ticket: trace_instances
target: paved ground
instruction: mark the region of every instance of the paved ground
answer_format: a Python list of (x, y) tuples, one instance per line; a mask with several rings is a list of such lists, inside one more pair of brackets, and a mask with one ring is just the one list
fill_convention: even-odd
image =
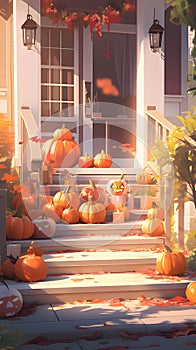
[[(100, 350), (149, 349), (192, 349), (196, 348), (196, 305), (190, 305), (185, 301), (178, 300), (172, 303), (167, 300), (154, 299), (152, 304), (148, 299), (140, 300), (116, 300), (104, 302), (100, 300), (77, 301), (72, 303), (35, 306), (31, 305), (24, 305), (22, 312), (14, 317), (0, 320), (0, 324), (6, 326), (5, 332), (0, 340), (0, 350), (4, 340), (6, 345), (10, 345), (20, 343), (18, 350), (48, 350), (52, 349), (57, 350)], [(17, 332), (16, 336), (5, 334), (8, 332)]]

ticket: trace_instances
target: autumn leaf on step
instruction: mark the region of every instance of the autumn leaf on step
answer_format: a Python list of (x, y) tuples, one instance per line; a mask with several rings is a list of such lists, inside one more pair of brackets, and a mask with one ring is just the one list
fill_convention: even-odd
[(122, 337), (126, 339), (137, 340), (139, 339), (139, 334), (131, 334), (124, 331), (120, 331), (119, 333)]
[(102, 332), (93, 332), (95, 333), (90, 336), (88, 336), (80, 338), (81, 339), (87, 340), (91, 341), (96, 340), (102, 337)]
[(128, 346), (121, 346), (115, 345), (117, 346), (113, 346), (108, 348), (109, 347), (105, 348), (99, 348), (96, 350), (123, 350), (128, 349)]

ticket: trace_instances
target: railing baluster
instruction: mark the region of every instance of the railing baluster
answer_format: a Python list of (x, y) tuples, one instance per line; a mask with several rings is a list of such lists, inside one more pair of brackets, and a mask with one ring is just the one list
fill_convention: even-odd
[(0, 221), (1, 225), (0, 244), (0, 263), (2, 264), (6, 259), (7, 252), (6, 239), (6, 201), (7, 193), (6, 182), (0, 180)]

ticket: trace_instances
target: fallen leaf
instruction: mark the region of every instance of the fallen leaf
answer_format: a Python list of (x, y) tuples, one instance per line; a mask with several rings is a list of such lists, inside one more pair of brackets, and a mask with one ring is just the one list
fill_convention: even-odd
[(102, 332), (95, 332), (93, 335), (85, 337), (79, 338), (82, 339), (91, 341), (96, 340), (102, 337)]

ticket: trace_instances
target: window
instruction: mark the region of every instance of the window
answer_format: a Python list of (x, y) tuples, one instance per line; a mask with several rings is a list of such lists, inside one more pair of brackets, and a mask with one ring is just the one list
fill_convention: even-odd
[(76, 95), (75, 72), (77, 68), (75, 62), (75, 40), (74, 31), (70, 31), (66, 28), (42, 26), (41, 31), (41, 117), (55, 116), (72, 117), (73, 115), (73, 108), (76, 103)]

